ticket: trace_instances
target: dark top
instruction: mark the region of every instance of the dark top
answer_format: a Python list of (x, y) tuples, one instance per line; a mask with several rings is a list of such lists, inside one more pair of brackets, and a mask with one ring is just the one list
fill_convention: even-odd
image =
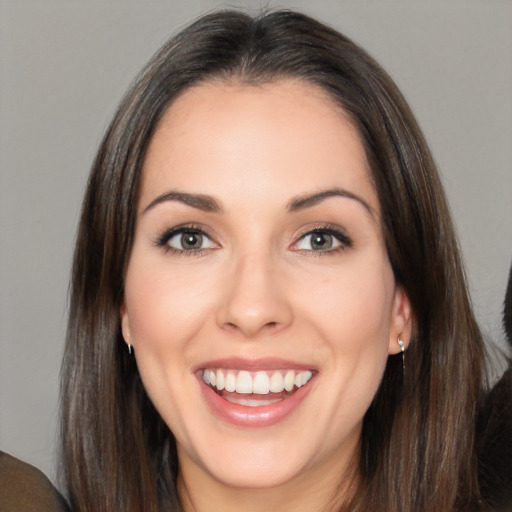
[[(512, 512), (512, 357), (508, 368), (486, 397), (480, 412), (477, 425), (477, 445), (479, 468), (479, 482), (485, 502), (498, 512)], [(504, 324), (506, 337), (510, 347), (512, 348), (512, 268), (511, 266), (504, 307)]]
[(45, 475), (36, 468), (9, 455), (0, 451), (0, 512), (69, 512), (65, 501)]

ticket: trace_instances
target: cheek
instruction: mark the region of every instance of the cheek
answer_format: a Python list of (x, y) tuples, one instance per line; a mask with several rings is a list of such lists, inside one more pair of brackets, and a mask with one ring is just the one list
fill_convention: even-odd
[(130, 327), (135, 348), (162, 352), (171, 351), (179, 347), (194, 336), (195, 330), (199, 328), (201, 321), (211, 309), (213, 300), (212, 290), (215, 286), (207, 276), (195, 276), (192, 283), (189, 271), (169, 271), (164, 262), (145, 263), (134, 255), (128, 269), (125, 287), (125, 298)]
[(165, 261), (157, 261), (141, 257), (140, 253), (134, 252), (127, 271), (125, 286), (125, 306), (138, 369), (145, 388), (151, 400), (166, 422), (177, 433), (186, 432), (184, 415), (187, 414), (188, 392), (196, 385), (194, 376), (190, 371), (194, 347), (193, 341), (211, 310), (211, 303), (204, 300), (211, 296), (210, 288), (213, 284), (202, 276), (191, 286), (190, 273), (171, 271)]
[(366, 348), (378, 345), (387, 345), (391, 320), (394, 294), (394, 279), (391, 269), (380, 261), (367, 264), (364, 269), (342, 269), (327, 276), (318, 276), (314, 286), (305, 286), (295, 295), (301, 297), (301, 313), (325, 333), (325, 338), (329, 339), (333, 349), (343, 351), (355, 355)]
[(332, 425), (346, 424), (346, 421), (339, 422), (340, 415), (345, 421), (350, 416), (354, 422), (363, 416), (379, 386), (388, 356), (388, 347), (392, 316), (394, 293), (394, 278), (391, 270), (387, 265), (377, 264), (366, 267), (364, 272), (358, 271), (333, 273), (329, 279), (317, 280), (317, 286), (306, 289), (300, 294), (302, 298), (301, 310), (309, 325), (313, 325), (323, 342), (319, 350), (323, 356), (329, 376), (330, 390), (326, 390), (324, 395), (331, 403), (324, 409), (331, 412)]

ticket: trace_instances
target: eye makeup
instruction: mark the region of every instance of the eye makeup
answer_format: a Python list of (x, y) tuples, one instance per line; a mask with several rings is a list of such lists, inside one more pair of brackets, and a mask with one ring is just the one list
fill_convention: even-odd
[[(215, 242), (202, 226), (191, 223), (177, 226), (163, 231), (155, 240), (154, 245), (162, 249), (167, 253), (171, 253), (180, 256), (204, 256), (208, 251), (220, 248), (219, 244)], [(304, 229), (289, 247), (292, 251), (307, 255), (333, 255), (353, 247), (353, 241), (340, 227), (329, 224), (319, 224)]]
[[(312, 228), (308, 228), (300, 234), (298, 240), (292, 244), (291, 249), (298, 252), (310, 253), (315, 256), (332, 255), (353, 247), (353, 241), (341, 228), (333, 226), (329, 224), (320, 224)], [(309, 244), (309, 248), (303, 246)]]
[(209, 250), (215, 249), (219, 247), (206, 232), (203, 227), (193, 224), (186, 224), (165, 230), (155, 241), (155, 246), (161, 248), (167, 253), (183, 256), (202, 256)]

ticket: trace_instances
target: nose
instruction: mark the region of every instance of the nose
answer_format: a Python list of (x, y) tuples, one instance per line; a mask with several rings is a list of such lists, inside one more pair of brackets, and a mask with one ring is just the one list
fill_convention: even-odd
[(282, 330), (289, 326), (293, 320), (293, 313), (285, 280), (278, 273), (270, 255), (252, 255), (239, 258), (232, 266), (226, 280), (223, 284), (222, 298), (217, 311), (217, 323), (221, 328), (240, 332), (247, 338), (252, 339), (264, 334), (272, 334)]

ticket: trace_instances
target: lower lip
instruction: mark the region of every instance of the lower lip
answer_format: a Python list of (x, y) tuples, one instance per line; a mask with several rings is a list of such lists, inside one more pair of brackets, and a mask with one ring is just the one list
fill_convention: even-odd
[(305, 385), (293, 393), (290, 397), (271, 404), (254, 407), (245, 406), (227, 401), (217, 394), (214, 390), (199, 379), (200, 386), (203, 394), (207, 402), (215, 415), (228, 423), (242, 427), (246, 427), (259, 428), (272, 426), (282, 421), (296, 409), (300, 405), (311, 389), (311, 380)]

